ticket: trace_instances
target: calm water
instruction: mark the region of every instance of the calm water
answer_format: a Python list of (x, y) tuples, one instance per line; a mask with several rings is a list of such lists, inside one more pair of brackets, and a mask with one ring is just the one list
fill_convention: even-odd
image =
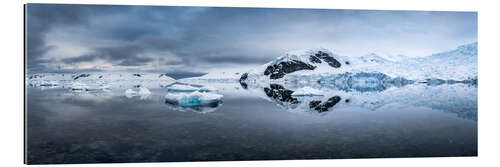
[(254, 88), (244, 89), (237, 84), (222, 84), (216, 85), (224, 96), (223, 103), (200, 114), (200, 109), (186, 109), (165, 103), (164, 97), (166, 90), (159, 88), (151, 89), (152, 95), (148, 97), (126, 97), (123, 89), (109, 92), (77, 93), (64, 88), (43, 89), (27, 88), (27, 159), (29, 164), (129, 162), (240, 160), (326, 159), (331, 158), (413, 157), (446, 156), (477, 156), (477, 88), (461, 84), (433, 86), (416, 85), (373, 92), (334, 94), (340, 97), (341, 101), (326, 112), (319, 113), (293, 110), (285, 102), (267, 96), (263, 88)]

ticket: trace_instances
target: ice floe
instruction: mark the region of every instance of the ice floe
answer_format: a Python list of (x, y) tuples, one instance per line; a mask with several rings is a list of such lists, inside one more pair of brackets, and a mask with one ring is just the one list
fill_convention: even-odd
[(148, 88), (144, 87), (138, 87), (140, 88), (135, 88), (139, 90), (128, 89), (125, 91), (125, 95), (127, 98), (131, 98), (137, 96), (141, 97), (140, 98), (140, 99), (144, 99), (148, 98), (151, 94), (150, 90)]
[(169, 86), (168, 85), (167, 90), (170, 92), (191, 92), (198, 91), (200, 88), (199, 87), (195, 87), (190, 85), (182, 84), (174, 84)]

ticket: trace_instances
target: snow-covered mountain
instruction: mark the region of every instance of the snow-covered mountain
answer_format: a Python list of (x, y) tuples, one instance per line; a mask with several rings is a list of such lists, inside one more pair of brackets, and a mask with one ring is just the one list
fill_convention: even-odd
[(425, 107), (454, 113), (461, 117), (473, 120), (477, 119), (477, 42), (459, 47), (457, 49), (420, 58), (410, 58), (399, 55), (390, 59), (386, 56), (381, 56), (373, 53), (357, 57), (343, 57), (324, 49), (316, 49), (286, 53), (275, 60), (242, 74), (239, 81), (242, 86), (253, 94), (273, 102), (287, 111), (298, 112), (321, 113), (328, 111), (357, 107), (374, 111), (382, 107), (396, 105), (404, 106)]
[(366, 64), (382, 64), (391, 62), (391, 61), (378, 55), (374, 53), (370, 53), (370, 54), (358, 57), (359, 60), (358, 61), (359, 64), (365, 63)]
[(410, 58), (400, 55), (396, 56), (392, 61), (373, 53), (358, 57), (348, 57), (337, 55), (326, 49), (313, 49), (288, 52), (274, 60), (259, 67), (244, 73), (240, 78), (241, 81), (250, 82), (278, 82), (295, 80), (298, 82), (306, 80), (311, 81), (325, 80), (327, 78), (334, 78), (340, 74), (373, 73), (381, 73), (392, 78), (404, 78), (409, 80), (422, 81), (429, 79), (454, 80), (459, 81), (477, 79), (477, 42), (471, 44), (459, 46), (457, 49), (421, 58)]

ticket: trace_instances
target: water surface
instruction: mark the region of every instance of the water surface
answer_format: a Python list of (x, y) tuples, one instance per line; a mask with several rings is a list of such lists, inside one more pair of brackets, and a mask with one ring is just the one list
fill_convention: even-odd
[(303, 111), (286, 102), (267, 96), (264, 88), (250, 88), (244, 89), (238, 84), (217, 84), (216, 86), (224, 96), (222, 104), (207, 112), (174, 106), (165, 102), (164, 95), (168, 92), (161, 88), (150, 89), (152, 93), (149, 97), (126, 97), (123, 90), (113, 90), (109, 92), (72, 92), (65, 88), (44, 89), (33, 87), (27, 88), (27, 158), (29, 164), (137, 162), (251, 160), (319, 159), (342, 158), (411, 157), (450, 156), (477, 156), (477, 87), (461, 84), (432, 86), (422, 85), (414, 85), (373, 92), (340, 92), (330, 95), (340, 97), (340, 101), (326, 112)]

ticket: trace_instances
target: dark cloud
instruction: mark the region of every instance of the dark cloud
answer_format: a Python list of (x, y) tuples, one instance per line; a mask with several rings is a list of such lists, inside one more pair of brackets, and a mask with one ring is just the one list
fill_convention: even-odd
[(91, 62), (99, 59), (103, 60), (107, 60), (111, 62), (117, 62), (118, 65), (127, 66), (136, 66), (143, 65), (145, 63), (153, 61), (153, 58), (143, 56), (139, 55), (144, 51), (145, 48), (138, 46), (130, 45), (125, 46), (109, 47), (96, 48), (94, 53), (90, 54), (83, 55), (78, 57), (63, 59), (62, 61), (69, 64), (73, 63), (84, 62)]
[[(427, 12), (403, 11), (332, 10), (247, 8), (170, 7), (154, 6), (75, 5), (28, 4), (27, 11), (28, 69), (32, 71), (45, 71), (55, 67), (53, 61), (64, 64), (77, 64), (83, 62), (93, 62), (101, 60), (116, 66), (140, 67), (152, 62), (162, 66), (175, 66), (182, 69), (169, 69), (176, 72), (190, 70), (195, 73), (206, 70), (206, 66), (215, 67), (230, 64), (261, 64), (273, 59), (284, 51), (314, 47), (334, 47), (366, 53), (377, 51), (371, 48), (389, 52), (420, 53), (451, 48), (477, 39), (477, 14), (473, 12)], [(68, 57), (63, 54), (50, 54), (67, 49), (62, 46), (49, 46), (53, 43), (69, 43), (89, 50), (81, 55)], [(61, 34), (70, 34), (63, 37), (47, 38)]]
[(77, 5), (39, 4), (28, 4), (26, 7), (26, 25), (27, 33), (26, 37), (27, 43), (27, 66), (29, 70), (36, 71), (52, 70), (50, 69), (43, 69), (48, 67), (45, 64), (55, 60), (47, 60), (42, 57), (50, 50), (57, 46), (53, 46), (47, 45), (45, 38), (48, 31), (54, 28), (72, 26), (83, 26), (87, 25), (90, 17), (97, 15), (105, 10), (109, 13), (108, 6)]

